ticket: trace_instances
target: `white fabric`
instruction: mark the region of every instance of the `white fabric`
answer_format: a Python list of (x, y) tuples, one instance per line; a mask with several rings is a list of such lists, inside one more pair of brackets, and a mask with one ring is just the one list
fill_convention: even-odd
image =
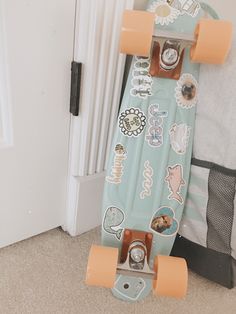
[[(221, 65), (202, 65), (200, 73), (199, 94), (199, 99), (197, 109), (195, 132), (193, 152), (193, 156), (198, 159), (212, 162), (230, 169), (236, 169), (236, 38), (234, 38), (233, 44), (229, 55), (225, 64)], [(195, 242), (203, 245), (204, 237), (198, 235), (204, 232), (202, 226), (193, 226), (192, 235), (188, 234), (188, 239), (192, 239)], [(236, 214), (235, 212), (231, 244), (232, 250), (232, 255), (236, 260)], [(236, 199), (235, 201), (235, 211), (236, 209)], [(182, 226), (185, 225), (183, 221)], [(202, 211), (199, 207), (198, 210)], [(198, 231), (196, 236), (196, 230)]]
[(207, 227), (206, 214), (208, 198), (208, 187), (209, 169), (201, 168), (196, 166), (192, 166), (191, 169), (190, 179), (186, 203), (184, 213), (180, 225), (179, 234), (187, 239), (200, 245), (206, 247), (207, 232), (208, 228)]
[(197, 107), (197, 111), (195, 133), (193, 155), (195, 158), (216, 163), (230, 169), (236, 169), (236, 84), (236, 39), (235, 37), (231, 51), (225, 64), (221, 65), (202, 65), (200, 73), (199, 94), (199, 99)]

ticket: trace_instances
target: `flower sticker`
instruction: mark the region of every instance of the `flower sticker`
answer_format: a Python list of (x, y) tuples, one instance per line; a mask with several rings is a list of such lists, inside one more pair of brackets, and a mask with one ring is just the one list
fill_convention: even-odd
[(192, 75), (188, 73), (184, 73), (177, 82), (177, 85), (175, 89), (175, 96), (178, 107), (179, 106), (185, 109), (189, 109), (195, 106), (197, 102), (198, 83), (197, 83), (196, 79)]
[(141, 111), (137, 108), (130, 108), (121, 113), (119, 119), (119, 125), (121, 132), (126, 136), (130, 136), (128, 137), (135, 136), (139, 136), (142, 132), (146, 124), (146, 117), (142, 111)]
[(148, 10), (148, 11), (156, 13), (155, 14), (155, 23), (158, 24), (163, 25), (161, 26), (167, 25), (174, 22), (180, 14), (180, 11), (173, 7), (169, 5), (166, 1), (162, 0), (160, 1), (154, 1), (150, 6)]

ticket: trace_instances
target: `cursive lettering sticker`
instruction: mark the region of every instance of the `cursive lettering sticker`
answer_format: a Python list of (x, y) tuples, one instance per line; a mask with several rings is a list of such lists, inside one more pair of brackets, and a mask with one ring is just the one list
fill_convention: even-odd
[(126, 152), (122, 144), (117, 144), (115, 148), (115, 153), (114, 162), (112, 167), (111, 176), (107, 176), (106, 179), (107, 182), (114, 184), (120, 184), (123, 173), (123, 162), (126, 158)]
[(146, 124), (146, 117), (142, 111), (141, 111), (137, 108), (130, 108), (121, 113), (119, 119), (119, 125), (121, 132), (126, 136), (130, 136), (128, 137), (135, 136), (139, 136), (142, 132)]
[(159, 111), (159, 104), (151, 104), (149, 108), (149, 120), (148, 118), (149, 127), (145, 138), (149, 145), (153, 147), (160, 147), (163, 143), (163, 124), (164, 118), (168, 116), (168, 112), (163, 110), (164, 111)]
[(141, 193), (140, 194), (140, 198), (143, 199), (146, 197), (151, 195), (151, 190), (153, 183), (152, 176), (153, 178), (153, 168), (151, 166), (149, 161), (147, 159), (144, 164), (144, 169), (143, 174), (144, 180), (142, 184), (143, 189)]

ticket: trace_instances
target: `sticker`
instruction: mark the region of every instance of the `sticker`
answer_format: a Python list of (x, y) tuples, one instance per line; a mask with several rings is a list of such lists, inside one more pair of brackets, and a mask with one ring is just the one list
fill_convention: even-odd
[(164, 118), (168, 116), (168, 112), (166, 111), (160, 111), (159, 108), (159, 104), (153, 104), (149, 106), (149, 121), (148, 119), (149, 127), (145, 138), (149, 145), (153, 147), (160, 147), (163, 143), (163, 124)]
[(181, 187), (185, 185), (186, 183), (183, 178), (183, 170), (182, 165), (177, 164), (175, 165), (167, 168), (167, 175), (165, 179), (166, 183), (167, 182), (170, 193), (168, 197), (169, 200), (173, 200), (172, 199), (177, 201), (181, 204), (183, 204), (183, 198), (180, 194)]
[(197, 100), (198, 84), (195, 78), (191, 75), (192, 74), (186, 73), (182, 75), (177, 83), (177, 87), (175, 89), (175, 95), (176, 101), (178, 105), (179, 106), (185, 109), (189, 109), (193, 107), (197, 104)]
[(194, 18), (195, 17), (197, 16), (201, 7), (200, 3), (196, 0), (167, 0), (167, 2), (169, 5), (171, 7), (177, 10), (178, 10), (181, 15), (186, 14), (187, 14)]
[(137, 300), (141, 294), (144, 290), (146, 286), (146, 285), (145, 281), (141, 278), (132, 276), (131, 278), (126, 276), (122, 276), (120, 275), (115, 283), (115, 285), (113, 289), (126, 299), (129, 299), (133, 301)]
[(155, 14), (155, 23), (164, 26), (162, 25), (167, 25), (174, 22), (178, 17), (180, 15), (180, 11), (174, 7), (168, 4), (167, 1), (163, 0), (161, 1), (154, 1), (149, 8), (148, 11), (156, 13)]
[(164, 206), (159, 208), (152, 218), (150, 225), (150, 229), (160, 235), (165, 236), (172, 236), (176, 234), (179, 228), (179, 224), (175, 217), (175, 214), (172, 208)]
[(122, 228), (117, 228), (123, 223), (125, 215), (123, 211), (116, 207), (109, 207), (106, 211), (104, 216), (103, 225), (103, 229), (108, 233), (114, 235), (119, 241), (121, 238), (121, 236), (124, 229)]
[(113, 184), (117, 184), (121, 183), (121, 179), (123, 174), (123, 162), (126, 158), (126, 152), (122, 144), (117, 144), (115, 148), (115, 152), (114, 163), (113, 163), (111, 176), (107, 176), (106, 179), (106, 181)]
[(142, 184), (143, 189), (141, 193), (140, 194), (140, 198), (143, 199), (146, 197), (151, 195), (151, 190), (153, 183), (152, 177), (153, 175), (153, 168), (151, 166), (149, 161), (147, 159), (144, 164), (144, 169), (143, 174), (144, 180)]
[(136, 108), (130, 108), (121, 113), (119, 119), (119, 126), (123, 134), (130, 137), (133, 136), (137, 136), (141, 134), (146, 124), (146, 118), (143, 112)]
[(191, 127), (190, 127), (185, 124), (181, 124), (177, 125), (175, 122), (175, 125), (174, 123), (169, 131), (170, 139), (171, 146), (174, 151), (178, 154), (185, 154), (188, 144), (190, 135)]
[(148, 11), (156, 13), (155, 14), (155, 22), (156, 24), (165, 25), (169, 25), (169, 24), (174, 22), (180, 15), (182, 15), (186, 14), (192, 17), (196, 17), (199, 12), (201, 8), (200, 3), (196, 0), (157, 0), (152, 3), (148, 9)]
[(150, 96), (152, 96), (152, 92), (151, 90), (153, 82), (152, 76), (149, 73), (150, 64), (150, 60), (149, 58), (139, 57), (136, 56), (134, 60), (134, 69), (132, 73), (132, 77), (131, 81), (132, 87), (130, 91), (131, 96), (140, 98), (145, 99)]

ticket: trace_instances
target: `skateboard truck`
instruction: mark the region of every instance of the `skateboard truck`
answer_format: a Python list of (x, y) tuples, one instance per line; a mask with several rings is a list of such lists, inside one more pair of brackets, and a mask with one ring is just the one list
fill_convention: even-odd
[(159, 30), (154, 32), (152, 42), (152, 46), (151, 53), (152, 57), (151, 59), (150, 74), (153, 76), (175, 79), (178, 80), (181, 74), (182, 64), (184, 55), (184, 51), (186, 47), (191, 47), (196, 41), (195, 37), (192, 35), (180, 33), (175, 33), (168, 31), (163, 31)]
[[(161, 295), (179, 297), (184, 297), (187, 290), (187, 278), (188, 278), (186, 261), (181, 258), (158, 255), (154, 257), (152, 270), (149, 266), (149, 262), (152, 245), (153, 236), (151, 232), (140, 231), (129, 229), (125, 229), (123, 233), (123, 238), (120, 257), (118, 248), (93, 245), (90, 250), (87, 269), (86, 280), (86, 284), (90, 285), (99, 286), (110, 288), (114, 288), (117, 280), (117, 274), (131, 277), (144, 278), (148, 279), (152, 281), (153, 291), (155, 295)], [(127, 291), (132, 289), (132, 284), (128, 279), (121, 287)]]
[(138, 11), (132, 11), (126, 10), (123, 16), (120, 44), (120, 50), (122, 53), (149, 58), (151, 53), (151, 58), (150, 75), (155, 76), (173, 79), (179, 79), (181, 72), (185, 47), (190, 47), (190, 60), (196, 63), (223, 64), (231, 47), (233, 28), (231, 22), (204, 18), (200, 19), (192, 35), (180, 32), (165, 31), (154, 27), (155, 21), (155, 13)]
[(117, 266), (117, 273), (122, 274), (128, 276), (136, 276), (139, 274), (143, 277), (151, 279), (155, 276), (155, 272), (151, 270), (148, 263), (149, 261), (150, 253), (152, 242), (153, 237), (152, 233), (134, 230), (129, 229), (125, 229), (124, 234), (123, 242), (121, 252), (120, 262)]

